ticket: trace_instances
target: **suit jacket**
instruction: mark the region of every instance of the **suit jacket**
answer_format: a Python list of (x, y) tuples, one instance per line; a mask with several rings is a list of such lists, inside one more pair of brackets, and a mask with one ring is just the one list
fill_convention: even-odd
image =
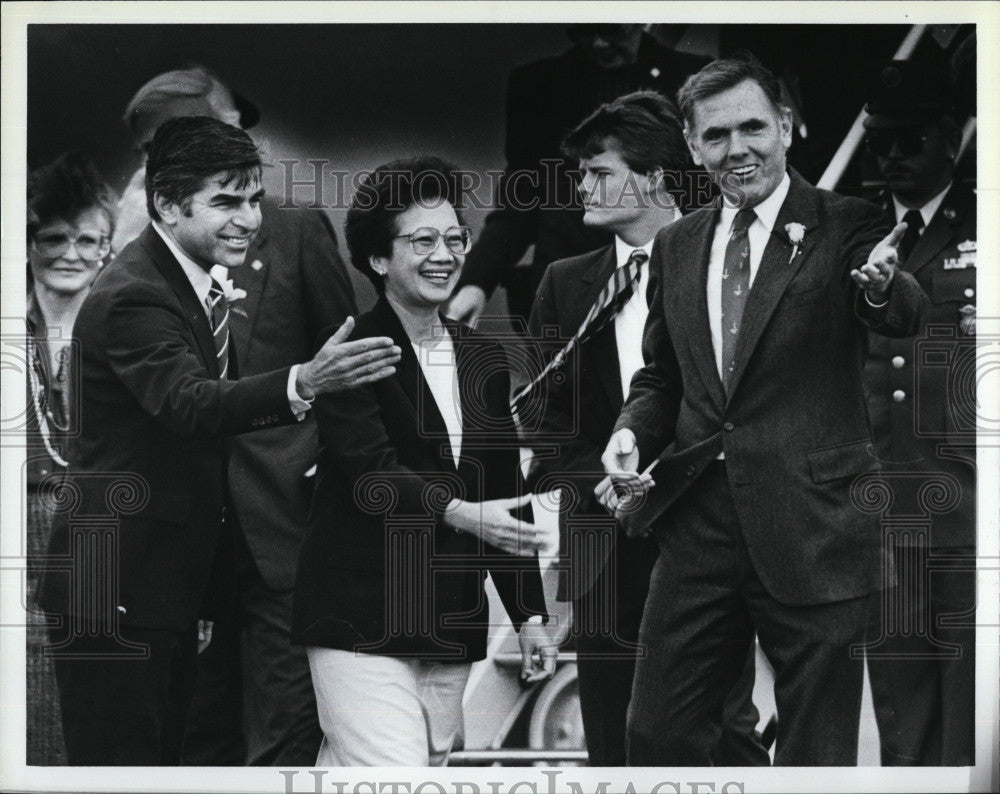
[[(893, 478), (896, 497), (890, 513), (920, 515), (935, 513), (930, 538), (935, 547), (973, 547), (976, 541), (975, 409), (970, 403), (975, 393), (975, 335), (967, 335), (959, 328), (962, 307), (976, 304), (976, 200), (973, 191), (955, 187), (947, 195), (902, 267), (914, 276), (931, 300), (917, 336), (895, 339), (872, 336), (865, 369), (870, 409), (879, 453), (889, 468), (911, 473), (940, 474), (952, 479), (957, 488), (956, 498), (934, 505), (920, 500), (915, 490), (927, 482), (927, 476)], [(888, 222), (894, 223), (895, 216), (890, 198), (884, 208)]]
[[(593, 489), (604, 476), (601, 457), (624, 402), (614, 321), (576, 348), (556, 376), (536, 388), (545, 397), (539, 425), (531, 440), (538, 456), (532, 472), (531, 489), (541, 493), (559, 485), (572, 489), (571, 506), (560, 511), (561, 553), (568, 556), (560, 582), (559, 599), (577, 598), (589, 591), (606, 566), (612, 548), (622, 541), (615, 521), (594, 497)], [(615, 244), (579, 256), (553, 262), (545, 271), (529, 320), (530, 336), (533, 340), (546, 339), (546, 328), (557, 328), (559, 339), (553, 351), (546, 351), (545, 362), (574, 335), (617, 266)], [(625, 541), (640, 548), (646, 556), (657, 554), (655, 542), (636, 538)]]
[(449, 328), (455, 342), (463, 429), (461, 459), (456, 468), (444, 423), (402, 325), (384, 297), (356, 323), (354, 338), (388, 335), (403, 349), (396, 375), (365, 387), (316, 398), (314, 405), (321, 441), (318, 480), (298, 567), (293, 614), (293, 640), (299, 644), (448, 661), (472, 661), (485, 658), (489, 610), (482, 584), (488, 569), (505, 606), (516, 626), (529, 614), (545, 614), (537, 557), (513, 557), (443, 524), (442, 512), (453, 496), (475, 502), (524, 494), (519, 465), (519, 446), (509, 408), (509, 378), (505, 356), (498, 344), (453, 324)]
[(461, 283), (479, 285), (489, 294), (534, 243), (531, 293), (539, 284), (546, 266), (554, 260), (590, 252), (611, 242), (611, 234), (584, 226), (572, 171), (578, 164), (563, 157), (560, 148), (563, 138), (602, 103), (643, 88), (658, 91), (672, 101), (684, 79), (708, 63), (708, 58), (666, 49), (644, 34), (635, 64), (620, 69), (602, 70), (577, 48), (517, 68), (511, 72), (506, 97), (505, 173), (498, 188), (498, 209), (491, 213), (467, 258)]
[[(240, 311), (231, 312), (231, 331), (243, 374), (255, 375), (310, 360), (320, 331), (357, 313), (354, 293), (329, 220), (323, 212), (280, 209), (277, 201), (266, 197), (262, 203), (262, 225), (243, 266), (232, 271), (234, 285), (247, 291), (246, 297), (235, 305)], [(305, 528), (314, 477), (304, 476), (317, 462), (319, 447), (315, 421), (311, 412), (300, 422), (230, 439), (228, 473), (233, 505), (254, 560), (268, 588), (289, 592), (293, 586), (298, 551)]]
[[(897, 271), (885, 309), (873, 310), (849, 277), (850, 269), (861, 266), (887, 229), (878, 210), (868, 203), (816, 189), (792, 172), (792, 182), (748, 297), (728, 397), (717, 372), (707, 313), (706, 274), (718, 210), (702, 209), (664, 228), (657, 238), (651, 263), (660, 273), (660, 293), (652, 306), (643, 341), (646, 366), (633, 377), (630, 394), (615, 428), (629, 427), (637, 437), (643, 467), (659, 455), (656, 482), (640, 521), (663, 519), (661, 531), (670, 531), (670, 506), (722, 451), (748, 552), (763, 585), (774, 598), (786, 604), (808, 605), (858, 597), (882, 586), (878, 513), (863, 511), (865, 494), (851, 492), (854, 479), (877, 468), (862, 383), (867, 326), (880, 334), (903, 336), (915, 333), (926, 298), (911, 275)], [(795, 256), (784, 226), (799, 222), (807, 231)]]
[[(221, 535), (225, 476), (225, 436), (294, 421), (286, 395), (289, 368), (236, 380), (220, 380), (211, 328), (205, 311), (182, 269), (156, 231), (149, 226), (97, 278), (78, 315), (74, 331), (81, 350), (79, 435), (71, 441), (66, 485), (60, 495), (40, 603), (49, 611), (138, 627), (184, 631), (199, 617), (212, 617), (210, 604), (205, 602)], [(87, 543), (90, 530), (112, 530), (101, 552), (117, 562), (101, 570), (77, 545)], [(230, 372), (235, 374), (236, 363), (231, 344)]]

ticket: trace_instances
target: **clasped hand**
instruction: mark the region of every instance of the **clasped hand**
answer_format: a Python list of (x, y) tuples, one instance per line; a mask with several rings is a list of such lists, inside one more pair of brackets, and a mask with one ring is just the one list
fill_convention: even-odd
[(530, 503), (532, 495), (527, 493), (521, 497), (472, 502), (454, 499), (445, 510), (444, 519), (447, 524), (460, 531), (471, 533), (482, 540), (508, 553), (521, 556), (533, 556), (547, 544), (547, 534), (545, 530), (531, 523), (514, 518), (512, 512)]
[(634, 433), (626, 427), (611, 436), (601, 459), (607, 475), (594, 489), (595, 497), (608, 511), (617, 516), (619, 511), (654, 487), (655, 483), (649, 471), (638, 472), (639, 454)]

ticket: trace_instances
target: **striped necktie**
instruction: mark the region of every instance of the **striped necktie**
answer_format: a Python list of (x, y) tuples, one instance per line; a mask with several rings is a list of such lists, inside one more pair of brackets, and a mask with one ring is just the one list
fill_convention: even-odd
[(512, 408), (516, 411), (518, 406), (534, 387), (546, 377), (550, 371), (561, 366), (575, 347), (585, 342), (601, 330), (616, 316), (631, 297), (640, 279), (641, 267), (648, 260), (648, 256), (641, 248), (632, 252), (624, 266), (617, 268), (600, 293), (575, 334), (535, 378), (515, 395), (511, 401)]
[(229, 351), (229, 335), (228, 326), (229, 312), (228, 303), (221, 287), (214, 278), (206, 300), (213, 331), (213, 335), (217, 358), (217, 362), (220, 379), (226, 379), (228, 375)]

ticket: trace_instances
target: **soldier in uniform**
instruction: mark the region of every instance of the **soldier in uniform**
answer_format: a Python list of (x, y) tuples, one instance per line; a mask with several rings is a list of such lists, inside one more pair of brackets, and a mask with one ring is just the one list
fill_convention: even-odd
[(955, 96), (946, 65), (893, 60), (872, 65), (867, 83), (867, 144), (886, 184), (884, 207), (889, 223), (908, 223), (899, 251), (901, 268), (913, 274), (932, 301), (919, 335), (894, 340), (872, 335), (866, 365), (870, 415), (893, 499), (886, 512), (886, 542), (893, 548), (897, 583), (874, 598), (866, 651), (884, 765), (970, 765), (974, 763), (975, 575), (976, 532), (974, 412), (975, 408), (976, 192), (953, 182), (961, 130), (952, 105)]

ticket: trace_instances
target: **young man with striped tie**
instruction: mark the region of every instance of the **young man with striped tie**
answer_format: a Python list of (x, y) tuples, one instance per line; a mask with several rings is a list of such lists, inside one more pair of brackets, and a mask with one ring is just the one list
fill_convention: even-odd
[(74, 326), (81, 351), (80, 433), (71, 441), (66, 485), (60, 496), (39, 603), (58, 618), (51, 634), (69, 764), (74, 765), (177, 765), (198, 653), (211, 640), (208, 620), (233, 593), (231, 531), (224, 519), (229, 498), (226, 480), (226, 436), (297, 421), (316, 394), (340, 390), (390, 375), (400, 352), (387, 337), (343, 342), (354, 326), (350, 319), (309, 362), (237, 380), (238, 361), (229, 339), (227, 295), (209, 273), (215, 263), (230, 268), (241, 265), (260, 223), (261, 157), (255, 145), (243, 130), (208, 117), (183, 117), (164, 122), (151, 141), (146, 172), (147, 207), (153, 222), (98, 276)]
[[(529, 323), (534, 339), (552, 339), (545, 329), (558, 328), (559, 348), (536, 378), (514, 396), (523, 425), (536, 425), (533, 489), (537, 492), (562, 488), (560, 523), (562, 570), (558, 599), (572, 602), (582, 716), (591, 766), (625, 765), (625, 725), (638, 647), (637, 636), (658, 546), (652, 538), (625, 538), (593, 492), (604, 476), (601, 455), (629, 388), (632, 374), (642, 366), (641, 339), (652, 291), (648, 264), (655, 234), (681, 216), (671, 191), (687, 183), (680, 177), (691, 165), (675, 106), (657, 92), (643, 91), (626, 95), (601, 106), (568, 135), (563, 146), (568, 157), (578, 160), (585, 225), (615, 234), (611, 246), (550, 264), (538, 290)], [(751, 699), (754, 678), (752, 656), (745, 675), (730, 697), (724, 729), (717, 748), (718, 763), (743, 766), (768, 764), (768, 755), (754, 733), (758, 716)]]

